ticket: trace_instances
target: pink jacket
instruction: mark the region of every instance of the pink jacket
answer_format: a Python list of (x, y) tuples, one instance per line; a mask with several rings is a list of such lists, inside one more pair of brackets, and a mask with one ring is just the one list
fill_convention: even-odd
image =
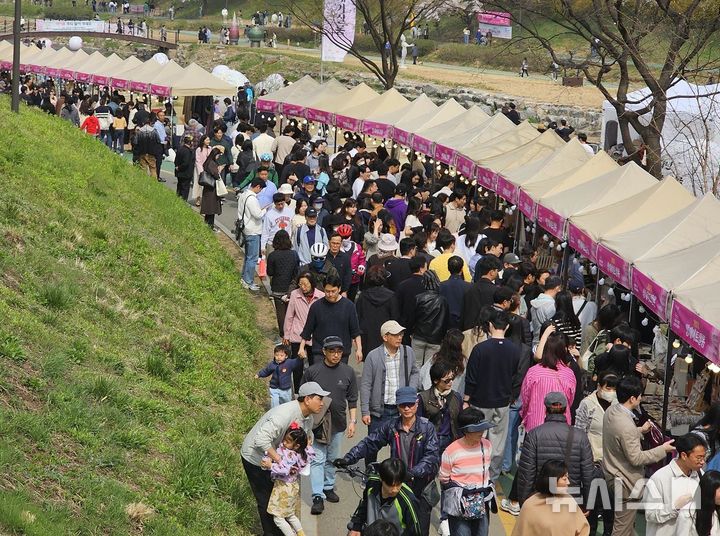
[(531, 367), (528, 371), (523, 381), (520, 395), (522, 402), (520, 413), (527, 433), (544, 422), (546, 414), (544, 399), (549, 392), (560, 392), (564, 394), (569, 402), (566, 411), (567, 424), (571, 424), (570, 408), (576, 391), (576, 380), (573, 371), (562, 363), (558, 363), (558, 369), (554, 370), (538, 364)]
[(324, 293), (316, 288), (310, 301), (304, 296), (301, 289), (296, 289), (290, 293), (288, 305), (284, 323), (284, 337), (292, 343), (300, 343), (301, 339), (300, 335), (305, 325), (311, 305), (324, 297)]
[(203, 166), (205, 162), (211, 151), (211, 148), (207, 147), (198, 147), (195, 152), (196, 160), (195, 164), (198, 175), (203, 171)]

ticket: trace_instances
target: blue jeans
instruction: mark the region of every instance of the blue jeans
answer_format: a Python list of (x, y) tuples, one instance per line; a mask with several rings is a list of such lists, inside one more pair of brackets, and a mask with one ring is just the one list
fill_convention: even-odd
[(105, 144), (107, 147), (112, 148), (112, 133), (108, 130), (101, 130), (100, 133), (100, 138), (101, 142)]
[(488, 514), (479, 519), (468, 520), (456, 517), (449, 517), (449, 528), (452, 536), (488, 536), (489, 522)]
[(287, 389), (287, 390), (276, 388), (269, 388), (269, 392), (271, 404), (271, 409), (281, 404), (292, 401), (292, 389)]
[(329, 444), (320, 444), (316, 442), (313, 445), (316, 455), (311, 464), (310, 476), (312, 493), (313, 497), (319, 496), (325, 499), (325, 490), (334, 490), (336, 470), (332, 463), (332, 461), (340, 456), (340, 449), (343, 432), (338, 432), (333, 435)]
[(245, 258), (243, 267), (242, 278), (244, 282), (250, 285), (254, 283), (254, 277), (259, 256), (261, 235), (250, 235), (245, 237)]
[(124, 130), (120, 129), (114, 131), (113, 136), (113, 150), (120, 154), (124, 154)]
[(519, 435), (519, 426), (521, 421), (520, 412), (522, 405), (522, 401), (518, 398), (510, 407), (509, 415), (508, 436), (505, 446), (505, 451), (502, 466), (502, 471), (506, 472), (510, 472), (517, 454)]

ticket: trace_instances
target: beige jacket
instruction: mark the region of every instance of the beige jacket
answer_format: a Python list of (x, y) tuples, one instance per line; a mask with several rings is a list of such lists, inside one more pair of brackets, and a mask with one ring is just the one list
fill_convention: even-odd
[(550, 498), (537, 493), (528, 498), (523, 504), (511, 536), (588, 536), (590, 531), (588, 522), (581, 510), (570, 496), (562, 496)]
[(446, 214), (445, 227), (449, 230), (451, 234), (457, 234), (460, 227), (464, 222), (466, 213), (464, 208), (457, 208), (453, 202), (451, 202), (446, 205)]
[(603, 424), (603, 467), (606, 479), (611, 486), (615, 478), (621, 480), (624, 499), (628, 498), (636, 483), (644, 477), (644, 469), (646, 465), (658, 462), (664, 458), (666, 454), (664, 447), (660, 446), (643, 452), (641, 445), (641, 432), (624, 406), (619, 403), (614, 403), (605, 413)]

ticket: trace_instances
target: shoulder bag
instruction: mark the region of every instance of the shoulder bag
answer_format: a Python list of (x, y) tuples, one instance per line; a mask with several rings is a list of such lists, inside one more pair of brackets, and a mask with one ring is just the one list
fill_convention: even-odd
[(199, 175), (198, 179), (198, 183), (200, 187), (207, 188), (215, 188), (215, 178), (205, 171), (202, 171)]

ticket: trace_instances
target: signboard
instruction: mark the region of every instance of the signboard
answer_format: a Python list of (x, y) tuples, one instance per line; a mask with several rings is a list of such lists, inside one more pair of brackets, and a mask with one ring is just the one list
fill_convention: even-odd
[(669, 294), (663, 287), (635, 268), (632, 270), (632, 283), (631, 287), (632, 293), (654, 313), (662, 320), (667, 320), (667, 303)]
[(361, 120), (359, 119), (341, 115), (336, 115), (335, 120), (336, 126), (349, 131), (356, 132), (360, 131)]
[(537, 205), (537, 223), (544, 229), (557, 238), (564, 238), (564, 232), (565, 218), (551, 210), (541, 205)]
[(457, 170), (461, 173), (466, 177), (471, 178), (475, 167), (474, 161), (462, 155), (458, 155), (456, 164)]
[(282, 112), (287, 115), (290, 116), (302, 117), (304, 110), (304, 106), (293, 104), (283, 103), (281, 107)]
[(490, 190), (495, 191), (496, 185), (497, 176), (492, 170), (478, 166), (476, 169), (476, 178), (479, 185)]
[(511, 14), (506, 12), (482, 11), (477, 14), (477, 19), (478, 23), (496, 26), (512, 26), (512, 21)]
[(308, 120), (322, 123), (327, 124), (332, 123), (333, 118), (333, 114), (328, 112), (311, 108), (307, 108), (305, 111), (305, 115)]
[(401, 129), (395, 128), (393, 130), (393, 135), (396, 141), (400, 144), (406, 146), (410, 146), (411, 144), (412, 133)]
[(321, 58), (322, 61), (339, 62), (343, 62), (348, 50), (352, 45), (354, 41), (356, 14), (356, 7), (353, 0), (325, 0)]
[(414, 150), (428, 155), (432, 154), (433, 143), (428, 139), (418, 135), (413, 135), (413, 148)]
[(672, 307), (671, 328), (678, 336), (689, 344), (701, 354), (711, 361), (717, 364), (720, 363), (720, 331), (712, 325), (702, 319), (694, 312), (674, 299)]
[(491, 33), (493, 38), (508, 39), (512, 39), (512, 26), (498, 26), (479, 23), (478, 28), (484, 36), (489, 32)]
[(597, 243), (586, 233), (571, 223), (568, 229), (568, 241), (573, 248), (587, 258), (594, 262), (596, 261), (596, 255)]
[(597, 251), (597, 263), (601, 271), (609, 275), (612, 279), (616, 281), (626, 288), (631, 288), (630, 281), (630, 265), (618, 255), (603, 245), (599, 245)]
[(534, 200), (524, 191), (520, 189), (518, 197), (518, 207), (523, 214), (530, 220), (535, 220), (535, 210), (536, 204)]
[(439, 144), (435, 144), (434, 151), (434, 155), (435, 159), (443, 163), (448, 165), (452, 165), (455, 157), (456, 151), (449, 147)]
[(503, 177), (498, 175), (496, 180), (497, 188), (496, 190), (497, 194), (512, 204), (516, 204), (517, 198), (518, 187)]
[(105, 21), (83, 20), (60, 20), (38, 19), (36, 22), (36, 30), (44, 32), (105, 32)]
[(275, 112), (280, 104), (278, 102), (261, 99), (258, 99), (256, 106), (256, 111), (267, 112)]
[(392, 126), (383, 123), (365, 120), (363, 123), (363, 132), (368, 135), (374, 136), (380, 138), (387, 138), (391, 137)]

